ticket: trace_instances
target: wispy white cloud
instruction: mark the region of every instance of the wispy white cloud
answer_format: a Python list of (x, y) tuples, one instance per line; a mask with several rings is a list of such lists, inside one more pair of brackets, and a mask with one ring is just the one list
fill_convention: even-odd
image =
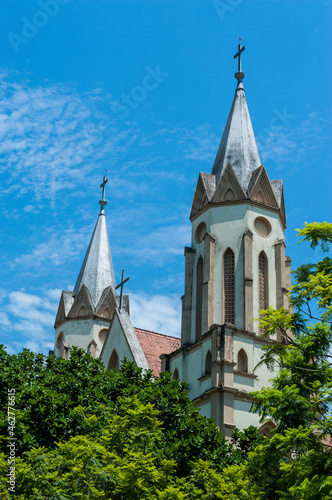
[(190, 242), (190, 237), (191, 233), (190, 224), (170, 225), (161, 225), (151, 232), (135, 235), (135, 250), (133, 254), (133, 248), (131, 244), (117, 245), (114, 255), (120, 254), (128, 258), (134, 258), (136, 263), (148, 263), (152, 266), (159, 267), (172, 262), (175, 257), (183, 255), (184, 246)]
[(186, 160), (192, 160), (200, 162), (210, 162), (214, 159), (221, 137), (222, 136), (212, 132), (210, 124), (205, 123), (193, 129), (194, 128), (183, 126), (178, 126), (170, 128), (165, 127), (161, 128), (156, 131), (156, 136), (161, 138), (164, 143), (169, 145), (174, 144), (176, 147), (175, 151), (179, 158), (183, 158)]
[(212, 168), (213, 161), (215, 157), (221, 138), (216, 134), (212, 132), (209, 124), (205, 124), (193, 130), (184, 130), (181, 139), (177, 142), (184, 147), (184, 155), (186, 159), (205, 162)]
[[(74, 86), (47, 82), (39, 87), (33, 86), (27, 81), (12, 82), (6, 74), (1, 74), (0, 79), (0, 174), (6, 174), (3, 184), (3, 193), (9, 194), (14, 192), (21, 196), (30, 193), (35, 200), (50, 199), (54, 201), (59, 193), (67, 189), (72, 190), (86, 182), (87, 174), (92, 173), (101, 160), (105, 160), (108, 152), (112, 151), (113, 158), (122, 153), (130, 143), (138, 139), (139, 131), (134, 132), (129, 125), (121, 131), (115, 124), (115, 120), (106, 120), (105, 115), (98, 107), (98, 89), (81, 95)], [(32, 203), (26, 206), (26, 211), (31, 211)]]
[(160, 294), (156, 295), (149, 295), (145, 292), (130, 294), (130, 299), (131, 319), (134, 326), (145, 329), (168, 335), (180, 336), (181, 324), (181, 303), (180, 298), (172, 295), (164, 295)]
[(58, 294), (59, 290), (46, 290), (37, 295), (22, 290), (19, 290), (8, 293), (5, 301), (2, 306), (2, 311), (0, 314), (1, 340), (7, 347), (9, 353), (17, 352), (25, 347), (37, 352), (48, 353), (48, 349), (52, 349), (54, 332), (53, 327), (54, 321), (59, 301), (55, 298)]
[(298, 170), (299, 164), (306, 165), (308, 161), (312, 162), (312, 155), (321, 150), (322, 144), (328, 140), (329, 132), (329, 124), (327, 118), (322, 116), (317, 113), (310, 113), (307, 118), (298, 124), (294, 120), (288, 125), (283, 125), (269, 128), (257, 136), (258, 148), (263, 162), (274, 161), (279, 171), (285, 168), (289, 171)]
[(13, 259), (10, 264), (14, 269), (18, 269), (21, 275), (25, 273), (45, 274), (45, 272), (50, 272), (50, 266), (54, 270), (69, 261), (73, 262), (84, 253), (86, 249), (93, 230), (93, 224), (80, 227), (69, 227), (65, 228), (58, 226), (53, 226), (49, 229), (46, 229), (36, 236), (34, 245), (28, 252)]

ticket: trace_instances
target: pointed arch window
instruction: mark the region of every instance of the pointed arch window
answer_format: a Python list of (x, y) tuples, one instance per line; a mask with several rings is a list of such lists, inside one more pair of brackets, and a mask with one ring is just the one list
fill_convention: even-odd
[(90, 342), (88, 349), (90, 354), (92, 358), (96, 358), (97, 345), (95, 341), (94, 340)]
[(261, 190), (259, 191), (258, 191), (255, 197), (255, 200), (259, 202), (260, 203), (265, 203), (264, 195), (263, 194)]
[(79, 310), (77, 316), (86, 316), (87, 312), (86, 314), (86, 309), (84, 305), (82, 305)]
[(237, 363), (237, 367), (238, 371), (244, 373), (248, 373), (248, 358), (246, 353), (244, 349), (242, 348), (241, 348), (238, 354)]
[(176, 367), (173, 373), (173, 380), (179, 380), (179, 373), (177, 368)]
[(61, 354), (61, 356), (63, 359), (68, 360), (69, 348), (66, 342), (63, 342), (63, 350)]
[(235, 196), (234, 191), (230, 188), (229, 187), (224, 196), (224, 201), (231, 201), (235, 200)]
[(118, 370), (119, 368), (119, 359), (116, 351), (114, 349), (113, 351), (108, 364), (108, 370), (114, 369)]
[[(267, 258), (264, 252), (262, 251), (259, 256), (258, 275), (259, 302), (259, 310), (267, 309), (268, 305), (268, 263)], [(260, 327), (260, 332), (263, 333), (264, 329)]]
[(104, 318), (111, 319), (111, 312), (109, 308), (110, 307), (106, 307), (103, 311), (102, 315)]
[(200, 257), (197, 264), (196, 273), (196, 333), (195, 338), (196, 342), (200, 340), (202, 331), (202, 302), (203, 280), (203, 261), (202, 257)]
[(64, 336), (63, 332), (60, 332), (56, 340), (56, 346), (58, 350), (58, 357), (62, 358), (66, 360), (68, 359), (68, 353), (69, 349), (68, 345), (64, 340)]
[(233, 251), (229, 248), (224, 255), (224, 322), (227, 323), (235, 324), (235, 262), (234, 255)]
[(212, 356), (210, 351), (209, 350), (205, 358), (205, 373), (206, 375), (211, 373), (211, 370)]

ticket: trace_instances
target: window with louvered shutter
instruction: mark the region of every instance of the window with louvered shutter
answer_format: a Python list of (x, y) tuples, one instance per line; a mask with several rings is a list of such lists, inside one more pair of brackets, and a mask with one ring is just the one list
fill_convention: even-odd
[(235, 270), (234, 255), (233, 250), (229, 249), (224, 253), (224, 322), (234, 324), (235, 322)]
[[(259, 299), (259, 310), (262, 310), (268, 308), (268, 291), (267, 282), (268, 278), (267, 271), (267, 259), (264, 253), (265, 252), (261, 252), (259, 256), (258, 277)], [(260, 327), (260, 333), (264, 333), (264, 328)]]
[(196, 333), (195, 337), (196, 341), (200, 340), (202, 332), (202, 295), (203, 273), (203, 259), (200, 257), (197, 264), (196, 275)]

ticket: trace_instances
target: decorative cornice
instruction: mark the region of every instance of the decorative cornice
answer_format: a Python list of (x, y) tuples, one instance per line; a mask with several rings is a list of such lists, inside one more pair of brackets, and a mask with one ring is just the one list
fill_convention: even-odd
[(251, 206), (264, 209), (271, 212), (279, 214), (280, 221), (284, 229), (286, 228), (286, 223), (282, 215), (280, 208), (260, 203), (254, 200), (248, 198), (244, 200), (231, 201), (223, 202), (210, 202), (201, 209), (196, 212), (195, 214), (190, 216), (191, 222), (194, 222), (197, 218), (210, 209), (216, 207), (223, 206), (227, 206), (240, 205), (247, 204)]

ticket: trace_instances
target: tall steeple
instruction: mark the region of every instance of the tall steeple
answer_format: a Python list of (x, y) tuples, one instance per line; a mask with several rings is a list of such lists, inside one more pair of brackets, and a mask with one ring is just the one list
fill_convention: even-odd
[(178, 374), (179, 378), (189, 383), (189, 395), (201, 409), (201, 413), (214, 419), (224, 435), (230, 437), (233, 427), (243, 428), (249, 425), (260, 425), (258, 417), (249, 414), (250, 404), (248, 392), (266, 385), (271, 375), (265, 366), (255, 367), (261, 355), (262, 346), (278, 340), (278, 337), (260, 338), (261, 330), (256, 319), (260, 317), (260, 311), (271, 305), (277, 308), (289, 308), (287, 291), (290, 285), (290, 259), (285, 256), (284, 230), (286, 226), (282, 181), (269, 179), (268, 174), (260, 159), (247, 106), (243, 84), (244, 74), (241, 67), (241, 55), (245, 47), (241, 48), (241, 41), (234, 57), (238, 58), (237, 87), (231, 109), (211, 174), (200, 172), (193, 200), (191, 214), (192, 231), (191, 246), (185, 248), (185, 284), (182, 305), (181, 348), (165, 358), (163, 369)]
[[(54, 352), (56, 356), (69, 358), (71, 349), (74, 345), (88, 351), (94, 357), (98, 357), (100, 353), (115, 312), (118, 307), (119, 299), (117, 292), (109, 240), (106, 222), (105, 209), (107, 202), (105, 198), (105, 187), (108, 181), (105, 173), (101, 186), (102, 190), (102, 197), (100, 201), (100, 211), (78, 278), (73, 292), (69, 291), (63, 291), (61, 296), (55, 323), (55, 343)], [(129, 296), (123, 295), (123, 308), (129, 315)]]
[(107, 203), (105, 199), (105, 187), (108, 180), (105, 173), (101, 186), (102, 190), (102, 199), (98, 202), (101, 206), (100, 211), (83, 263), (73, 293), (78, 294), (83, 284), (88, 288), (94, 307), (96, 307), (103, 291), (110, 286), (112, 287), (114, 294), (116, 294), (115, 289), (116, 285), (113, 266), (107, 226), (106, 222), (105, 207)]
[(237, 81), (237, 85), (234, 98), (213, 167), (212, 174), (216, 176), (216, 183), (218, 184), (220, 178), (228, 163), (230, 163), (240, 182), (244, 190), (247, 191), (250, 179), (254, 170), (261, 166), (261, 162), (247, 105), (243, 83), (245, 75), (241, 68), (241, 55), (245, 48), (241, 48), (241, 37), (238, 47), (238, 51), (234, 58), (238, 57), (238, 71), (234, 74)]

